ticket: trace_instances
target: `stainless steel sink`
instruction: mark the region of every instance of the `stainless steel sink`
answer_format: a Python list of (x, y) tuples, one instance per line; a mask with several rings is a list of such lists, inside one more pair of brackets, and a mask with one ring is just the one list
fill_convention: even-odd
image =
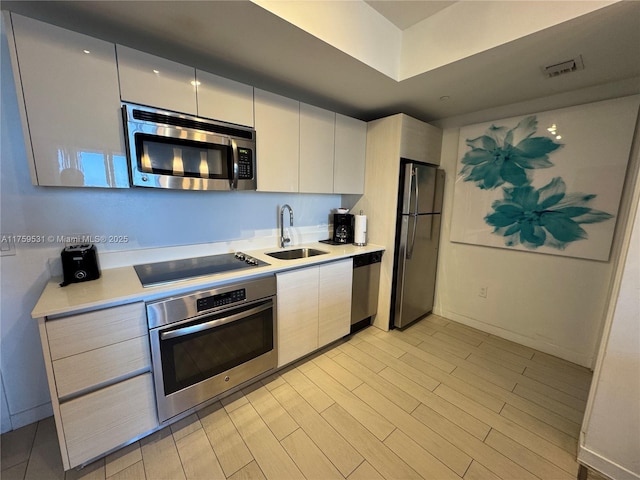
[(295, 259), (306, 258), (319, 255), (327, 254), (328, 252), (311, 248), (297, 248), (299, 249), (285, 250), (266, 253), (266, 255), (279, 259), (284, 260), (291, 260)]

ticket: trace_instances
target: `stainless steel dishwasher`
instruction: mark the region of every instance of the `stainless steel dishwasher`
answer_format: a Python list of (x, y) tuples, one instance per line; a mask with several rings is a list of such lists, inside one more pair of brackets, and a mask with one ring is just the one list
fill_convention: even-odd
[(378, 294), (380, 277), (380, 263), (382, 258), (383, 252), (372, 252), (353, 257), (353, 273), (352, 296), (351, 325), (351, 333), (361, 329), (369, 325), (371, 321), (371, 317), (377, 313)]

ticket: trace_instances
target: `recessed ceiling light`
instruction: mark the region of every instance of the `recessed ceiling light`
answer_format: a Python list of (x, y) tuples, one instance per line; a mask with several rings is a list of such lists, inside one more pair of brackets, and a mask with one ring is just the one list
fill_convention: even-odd
[(445, 102), (443, 101), (447, 101), (450, 100), (450, 96), (446, 95), (444, 95), (440, 97), (439, 100)]

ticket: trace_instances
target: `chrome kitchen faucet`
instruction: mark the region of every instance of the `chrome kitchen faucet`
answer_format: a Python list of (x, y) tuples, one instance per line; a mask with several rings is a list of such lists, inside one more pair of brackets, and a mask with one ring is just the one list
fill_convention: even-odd
[(293, 225), (294, 212), (291, 206), (286, 204), (281, 207), (280, 212), (280, 245), (282, 249), (292, 240), (288, 237), (285, 237), (284, 228), (284, 212), (285, 208), (289, 208), (290, 220), (290, 227), (294, 226)]

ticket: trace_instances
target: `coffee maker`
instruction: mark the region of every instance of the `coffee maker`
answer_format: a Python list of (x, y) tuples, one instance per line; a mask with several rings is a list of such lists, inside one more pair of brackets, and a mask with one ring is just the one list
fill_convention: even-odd
[(352, 214), (340, 214), (336, 213), (334, 216), (334, 227), (333, 242), (341, 244), (346, 244), (353, 243), (354, 239), (354, 218)]

